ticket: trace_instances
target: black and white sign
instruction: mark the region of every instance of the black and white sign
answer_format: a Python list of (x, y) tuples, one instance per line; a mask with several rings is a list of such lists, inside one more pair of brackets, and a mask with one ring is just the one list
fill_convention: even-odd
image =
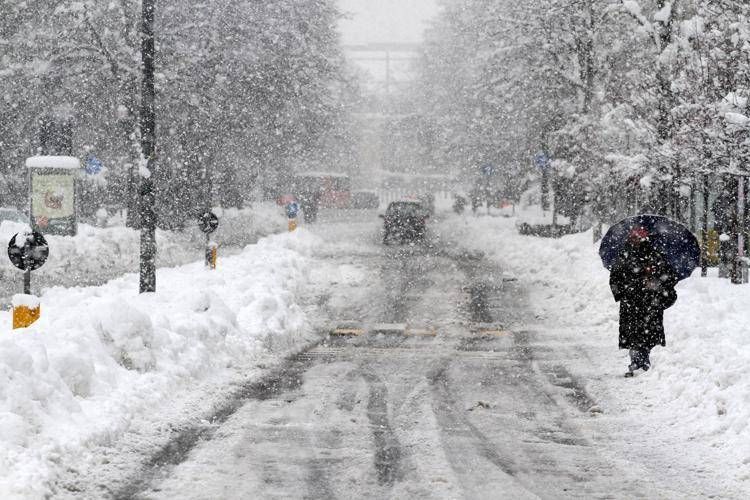
[(41, 233), (37, 232), (28, 232), (26, 233), (18, 233), (11, 238), (8, 248), (8, 255), (13, 265), (18, 268), (25, 271), (28, 270), (32, 271), (41, 267), (47, 260), (49, 253), (49, 247), (45, 239)]
[(198, 226), (202, 232), (208, 234), (213, 233), (217, 229), (219, 225), (219, 221), (217, 216), (213, 212), (207, 211), (200, 215), (199, 220)]

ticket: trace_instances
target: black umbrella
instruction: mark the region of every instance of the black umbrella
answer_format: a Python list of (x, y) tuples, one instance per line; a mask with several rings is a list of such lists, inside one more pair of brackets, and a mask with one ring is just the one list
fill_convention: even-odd
[(688, 228), (673, 220), (663, 216), (646, 214), (629, 217), (612, 226), (602, 240), (599, 251), (600, 256), (605, 267), (610, 270), (616, 262), (623, 248), (632, 234), (636, 233), (639, 237), (647, 237), (655, 249), (661, 253), (677, 274), (679, 280), (685, 279), (691, 275), (694, 269), (700, 265), (700, 249), (697, 239)]

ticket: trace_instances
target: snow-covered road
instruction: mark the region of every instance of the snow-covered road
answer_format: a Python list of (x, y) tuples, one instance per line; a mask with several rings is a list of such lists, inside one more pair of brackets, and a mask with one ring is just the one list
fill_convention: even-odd
[[(741, 493), (722, 483), (721, 473), (694, 461), (694, 456), (677, 455), (674, 448), (654, 448), (640, 436), (611, 432), (611, 420), (601, 419), (601, 408), (569, 368), (587, 354), (574, 342), (553, 339), (527, 306), (528, 285), (460, 243), (434, 233), (426, 245), (385, 247), (378, 243), (378, 221), (371, 212), (354, 215), (325, 218), (312, 230), (326, 241), (316, 252), (320, 265), (311, 271), (311, 281), (320, 285), (315, 292), (318, 331), (354, 322), (370, 332), (384, 327), (378, 324), (402, 324), (414, 335), (369, 333), (360, 337), (327, 339), (294, 356), (260, 380), (250, 381), (208, 422), (185, 430), (127, 475), (118, 470), (88, 471), (94, 483), (71, 495), (77, 498), (95, 492), (120, 498), (187, 499), (242, 498), (544, 498), (742, 498)], [(624, 427), (636, 428), (637, 414), (623, 415)], [(627, 452), (637, 450), (630, 461)]]

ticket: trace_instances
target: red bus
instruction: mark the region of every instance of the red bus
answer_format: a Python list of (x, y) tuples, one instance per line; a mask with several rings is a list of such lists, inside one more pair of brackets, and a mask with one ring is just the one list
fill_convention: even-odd
[(303, 172), (295, 175), (295, 194), (298, 196), (308, 193), (317, 193), (319, 196), (318, 208), (349, 208), (351, 203), (351, 182), (348, 175), (340, 173), (318, 172)]

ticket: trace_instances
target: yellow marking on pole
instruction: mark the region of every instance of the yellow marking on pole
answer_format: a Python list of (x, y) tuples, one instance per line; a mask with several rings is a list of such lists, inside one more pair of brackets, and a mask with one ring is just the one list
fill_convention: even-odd
[(291, 232), (295, 231), (297, 228), (297, 220), (296, 218), (294, 219), (289, 219), (288, 222), (288, 231)]
[(210, 257), (210, 269), (216, 269), (217, 264), (218, 248), (215, 246), (213, 246), (210, 251), (211, 252)]
[(41, 310), (40, 306), (34, 307), (30, 307), (23, 305), (13, 307), (13, 315), (12, 319), (13, 323), (13, 329), (26, 328), (39, 319)]

